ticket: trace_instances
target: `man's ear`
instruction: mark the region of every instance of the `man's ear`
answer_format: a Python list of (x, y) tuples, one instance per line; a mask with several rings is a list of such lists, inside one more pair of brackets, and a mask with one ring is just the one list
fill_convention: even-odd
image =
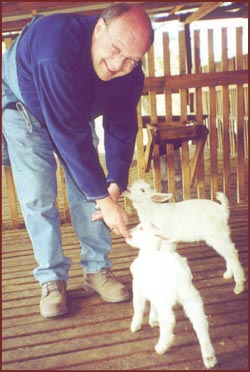
[(106, 28), (107, 27), (105, 22), (103, 18), (100, 17), (98, 20), (94, 29), (94, 35), (97, 36), (103, 32)]

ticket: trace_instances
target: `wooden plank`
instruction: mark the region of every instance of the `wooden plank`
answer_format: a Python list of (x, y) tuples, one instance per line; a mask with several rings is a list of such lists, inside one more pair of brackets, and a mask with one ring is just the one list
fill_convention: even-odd
[(9, 48), (11, 44), (13, 39), (10, 37), (4, 37), (5, 48), (8, 49)]
[[(141, 99), (140, 99), (137, 106), (137, 114), (138, 130), (136, 138), (136, 148), (135, 146), (137, 165), (137, 178), (140, 179), (145, 179), (146, 169), (145, 159), (144, 152), (143, 128), (142, 113), (142, 104)], [(125, 197), (124, 199), (124, 203), (125, 211), (130, 215), (134, 212), (133, 206), (131, 200)], [(132, 180), (132, 167), (130, 167), (129, 172), (128, 184), (131, 184)]]
[(24, 2), (4, 3), (3, 15), (2, 24), (2, 28), (4, 32), (11, 31), (17, 31), (21, 30), (23, 26), (31, 20), (31, 17), (34, 12), (39, 12), (39, 14), (47, 15), (59, 12), (59, 13), (67, 11), (86, 15), (89, 14), (95, 15), (111, 4), (110, 2), (97, 2), (93, 3), (79, 2), (74, 3), (75, 5), (71, 2), (49, 2)]
[[(89, 356), (79, 360), (89, 361), (94, 358), (98, 360), (99, 358), (103, 359), (105, 354), (108, 360), (111, 355), (105, 353), (105, 350), (110, 349), (114, 346), (114, 353), (123, 355), (120, 349), (123, 343), (126, 343), (126, 352), (131, 354), (133, 348), (143, 351), (156, 341), (156, 332), (153, 332), (154, 337), (150, 340), (150, 333), (153, 333), (145, 323), (143, 330), (136, 335), (136, 337), (129, 332), (129, 326), (131, 318), (131, 312), (123, 318), (121, 316), (110, 323), (110, 332), (107, 332), (107, 326), (99, 324), (98, 334), (93, 334), (93, 324), (88, 326), (83, 323), (84, 331), (79, 336), (79, 329), (70, 331), (68, 328), (68, 340), (71, 341), (58, 344), (55, 339), (56, 335), (52, 333), (52, 340), (46, 343), (46, 338), (42, 345), (29, 345), (34, 359), (42, 359), (45, 354), (49, 359), (60, 352), (61, 358), (66, 360), (63, 355), (68, 355), (73, 352), (77, 358), (78, 350), (82, 350), (83, 354), (87, 354), (87, 350), (89, 350)], [(175, 328), (176, 332), (176, 342), (179, 347), (187, 346), (190, 341), (193, 349), (196, 341), (195, 336), (191, 331), (191, 327), (188, 326), (186, 330), (181, 332), (182, 336), (179, 333), (182, 327), (187, 323), (185, 319), (179, 319)], [(30, 350), (23, 347), (18, 347), (20, 348), (3, 353), (3, 362), (7, 364), (16, 360), (25, 361), (30, 359)], [(224, 324), (225, 334), (229, 335), (230, 331), (229, 327), (232, 326), (235, 332), (236, 326), (233, 324), (238, 317), (233, 313), (227, 315), (227, 321), (229, 324), (225, 323), (223, 315), (213, 317), (213, 324), (223, 326)], [(247, 313), (245, 308), (237, 315), (242, 317), (242, 321), (247, 321)], [(214, 326), (210, 328), (214, 338), (218, 338), (218, 330), (216, 333)], [(109, 334), (109, 341), (106, 347), (102, 339)], [(99, 356), (95, 349), (103, 348), (104, 355), (100, 356)], [(63, 332), (58, 331), (58, 336), (64, 339)], [(239, 329), (239, 334), (244, 334), (242, 325)], [(120, 340), (116, 339), (118, 330), (120, 334)], [(95, 311), (92, 316), (98, 316)], [(151, 345), (151, 354), (153, 354), (153, 348)], [(57, 357), (57, 363), (63, 363), (58, 359)], [(144, 342), (149, 345), (143, 345)], [(53, 343), (53, 348), (50, 347)], [(126, 314), (120, 314), (124, 316)]]
[[(204, 155), (203, 150), (200, 156), (200, 161), (198, 165), (197, 176), (197, 192), (198, 198), (204, 198), (205, 196), (205, 190), (204, 167)], [(200, 40), (200, 31), (196, 30), (194, 32), (194, 65), (195, 73), (200, 73), (201, 71)], [(196, 107), (196, 120), (199, 124), (203, 122), (202, 99), (202, 89), (198, 86), (196, 89), (195, 87)]]
[(244, 94), (244, 149), (245, 157), (249, 156), (248, 155), (249, 148), (248, 139), (249, 134), (248, 133), (248, 97), (248, 86), (243, 86)]
[[(210, 148), (210, 152), (211, 160), (210, 158), (211, 168), (211, 199), (215, 199), (216, 192), (218, 191), (218, 182), (217, 173), (218, 175), (217, 166), (217, 153), (218, 141), (216, 123), (216, 94), (215, 87), (209, 87), (209, 126)], [(209, 66), (209, 71), (213, 72), (215, 68), (213, 47), (214, 49), (213, 34), (213, 30), (208, 30), (208, 44)]]
[(65, 220), (66, 223), (70, 223), (71, 219), (68, 202), (66, 186), (65, 178), (64, 173), (62, 166), (61, 167), (59, 163), (58, 165), (59, 169), (59, 173), (58, 177), (60, 178), (60, 182), (62, 193), (63, 208), (64, 212)]
[(190, 182), (191, 186), (193, 186), (195, 182), (195, 179), (198, 178), (199, 166), (203, 159), (203, 154), (207, 135), (205, 132), (200, 139), (195, 141), (196, 143), (196, 149), (192, 161), (191, 159), (190, 170), (190, 176), (191, 180)]
[[(159, 192), (161, 191), (160, 170), (159, 154), (159, 150), (160, 149), (155, 146), (153, 149), (152, 160), (153, 165), (152, 172), (153, 170), (153, 175), (154, 189)], [(157, 101), (156, 92), (154, 91), (150, 91), (149, 94), (150, 109), (151, 117), (151, 122), (154, 122), (153, 123), (157, 121)], [(154, 46), (152, 46), (149, 51), (148, 54), (148, 64), (149, 76), (155, 76), (155, 72), (154, 53)]]
[(155, 136), (153, 136), (152, 129), (147, 124), (147, 137), (148, 135), (147, 143), (145, 151), (145, 161), (146, 171), (149, 172), (151, 166), (153, 154), (154, 149), (156, 140)]
[[(133, 310), (131, 299), (125, 303), (111, 304), (103, 302), (98, 295), (89, 295), (82, 290), (82, 270), (79, 266), (79, 243), (71, 225), (63, 225), (61, 229), (65, 253), (72, 258), (73, 262), (68, 283), (69, 314), (57, 319), (42, 319), (39, 314), (39, 305), (40, 289), (31, 272), (35, 262), (30, 241), (26, 230), (3, 231), (2, 274), (2, 370), (96, 370), (100, 369), (121, 370), (139, 369), (144, 370), (204, 370), (198, 342), (191, 325), (180, 307), (175, 308), (177, 322), (174, 330), (176, 335), (174, 344), (164, 356), (160, 357), (153, 350), (158, 337), (159, 329), (150, 329), (147, 323), (148, 307), (145, 316), (142, 330), (134, 335), (129, 330)], [(221, 278), (225, 268), (224, 260), (212, 249), (201, 242), (180, 244), (178, 249), (180, 254), (187, 257), (194, 279), (194, 283), (202, 295), (210, 326), (210, 333), (219, 363), (217, 368), (225, 370), (248, 370), (248, 340), (247, 336), (248, 316), (248, 298), (247, 281), (245, 292), (237, 296), (233, 292), (233, 281)], [(244, 204), (230, 205), (230, 220), (231, 234), (238, 250), (240, 259), (247, 273), (248, 259), (248, 206), (246, 202)], [(113, 263), (114, 272), (131, 291), (132, 285), (129, 267), (137, 252), (129, 247), (120, 236), (112, 235), (113, 249), (110, 256)], [(129, 221), (131, 227), (139, 221), (134, 215)], [(232, 172), (236, 173), (236, 161), (232, 166)], [(236, 183), (235, 181), (232, 192), (236, 193)], [(220, 170), (224, 169), (221, 161)]]
[(15, 229), (19, 227), (18, 214), (17, 204), (16, 195), (13, 177), (11, 167), (4, 167), (5, 176), (6, 178), (7, 190), (9, 201), (11, 216), (12, 228)]
[(173, 92), (177, 92), (179, 88), (180, 89), (196, 88), (207, 87), (212, 87), (216, 86), (225, 85), (241, 84), (248, 83), (248, 71), (244, 70), (239, 70), (235, 71), (213, 71), (201, 73), (177, 75), (175, 76), (153, 77), (146, 77), (144, 83), (143, 94), (147, 94), (149, 91), (153, 90), (161, 94), (164, 90), (165, 87)]
[[(169, 37), (169, 33), (165, 32), (163, 32), (163, 57), (164, 75), (165, 77), (171, 75), (170, 58), (170, 48), (169, 44), (170, 42)], [(169, 91), (167, 84), (165, 87), (165, 112), (166, 120), (167, 122), (172, 120), (172, 106), (171, 91)]]
[(237, 113), (236, 102), (236, 89), (234, 86), (233, 88), (229, 88), (229, 92), (230, 110), (230, 126), (229, 130), (230, 144), (230, 151), (231, 155), (235, 156), (236, 154), (236, 144), (235, 127), (234, 120), (236, 120)]
[[(228, 86), (226, 85), (222, 87), (222, 93), (223, 99), (222, 97), (223, 113), (223, 190), (225, 194), (229, 197), (230, 193), (230, 135), (229, 137), (230, 129), (230, 124), (229, 117), (230, 113), (229, 90)], [(228, 65), (227, 48), (228, 44), (227, 33), (227, 29), (223, 27), (222, 32), (222, 68), (224, 72), (228, 69)]]
[[(175, 196), (176, 190), (175, 174), (174, 159), (174, 144), (166, 144), (166, 164), (161, 165), (167, 167), (167, 179), (168, 189), (163, 191), (171, 192)], [(163, 54), (164, 72), (164, 76), (171, 76), (170, 53), (170, 44), (169, 35), (166, 31), (163, 34)], [(165, 117), (167, 123), (172, 121), (172, 98), (171, 89), (170, 91), (167, 86), (164, 91), (165, 97)], [(174, 198), (171, 198), (170, 201), (174, 201)]]
[(170, 10), (169, 15), (174, 14), (182, 9), (184, 5), (183, 4), (181, 5), (176, 5)]
[(153, 174), (154, 188), (157, 192), (161, 192), (161, 182), (160, 163), (160, 155), (159, 146), (154, 146), (152, 157), (153, 169), (152, 168)]
[(224, 3), (222, 2), (206, 2), (202, 4), (198, 10), (194, 12), (189, 16), (185, 19), (184, 24), (190, 23), (198, 20), (201, 19), (205, 16), (210, 13)]
[[(203, 370), (200, 349), (191, 325), (180, 307), (175, 308), (176, 320), (174, 345), (160, 358), (153, 349), (158, 337), (159, 330), (150, 328), (147, 323), (148, 307), (145, 316), (142, 330), (133, 335), (129, 329), (133, 311), (131, 300), (118, 304), (105, 303), (96, 295), (86, 295), (82, 289), (82, 275), (78, 265), (79, 254), (71, 244), (76, 242), (72, 226), (62, 225), (63, 242), (67, 242), (67, 251), (71, 249), (74, 269), (70, 271), (70, 277), (68, 285), (70, 310), (69, 314), (57, 319), (43, 319), (38, 315), (39, 286), (32, 282), (25, 284), (23, 292), (21, 281), (13, 288), (19, 269), (9, 277), (10, 285), (5, 282), (3, 287), (2, 350), (3, 370), (53, 370), (57, 369), (68, 370), (96, 370), (100, 369), (123, 370), (139, 369), (170, 370)], [(222, 369), (247, 370), (248, 341), (246, 329), (248, 321), (248, 291), (236, 297), (232, 292), (233, 282), (223, 280), (222, 275), (225, 265), (222, 259), (210, 248), (201, 243), (180, 244), (179, 253), (187, 257), (194, 277), (194, 281), (203, 298), (210, 325), (210, 333), (219, 363), (218, 368)], [(230, 220), (233, 235), (240, 253), (240, 258), (244, 257), (244, 267), (247, 268), (247, 223), (248, 209), (246, 205), (238, 205), (232, 209)], [(117, 259), (114, 265), (115, 273), (120, 264), (125, 273), (120, 275), (131, 290), (131, 277), (128, 267), (137, 253), (126, 245), (120, 237), (113, 236), (114, 249), (112, 253)], [(29, 239), (26, 230), (21, 232), (22, 240)], [(10, 233), (19, 242), (20, 231)], [(128, 259), (123, 263), (124, 253), (128, 254)], [(27, 266), (27, 273), (31, 276), (31, 267)], [(8, 293), (12, 295), (12, 300), (6, 300)], [(136, 218), (131, 220), (131, 225), (137, 222)], [(27, 259), (17, 259), (20, 264)], [(9, 252), (4, 243), (3, 250)], [(33, 253), (30, 249), (30, 254), (33, 259)], [(9, 232), (3, 232), (6, 237)]]
[[(244, 98), (243, 85), (238, 83), (237, 88), (237, 187), (237, 197), (239, 202), (244, 200), (244, 189), (245, 185), (244, 166)], [(243, 66), (243, 54), (242, 50), (243, 28), (236, 28), (236, 53), (237, 69), (241, 69)]]
[[(189, 158), (189, 154), (188, 141), (182, 142), (181, 149), (181, 155), (182, 177), (182, 185), (183, 199), (190, 199), (190, 175)], [(186, 54), (185, 35), (184, 31), (179, 31), (179, 68), (180, 76), (186, 72)], [(181, 122), (187, 122), (187, 97), (188, 91), (185, 89), (180, 89), (180, 93), (181, 115)]]
[(137, 160), (137, 164), (138, 178), (140, 179), (144, 179), (145, 177), (145, 163), (144, 150), (143, 135), (143, 131), (142, 112), (142, 106), (141, 99), (138, 104), (137, 110), (138, 126), (138, 130), (136, 142)]

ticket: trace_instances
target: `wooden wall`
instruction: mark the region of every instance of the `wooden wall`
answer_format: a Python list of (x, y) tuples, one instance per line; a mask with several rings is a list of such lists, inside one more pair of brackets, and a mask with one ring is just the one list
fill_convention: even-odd
[[(145, 133), (145, 123), (159, 123), (163, 121), (167, 125), (172, 125), (176, 119), (184, 123), (196, 122), (205, 124), (209, 131), (206, 145), (209, 149), (210, 157), (210, 181), (211, 196), (213, 200), (218, 189), (218, 152), (223, 158), (223, 190), (230, 199), (231, 190), (230, 165), (233, 157), (237, 157), (237, 202), (243, 202), (246, 196), (244, 167), (248, 154), (248, 75), (247, 66), (248, 56), (242, 54), (243, 46), (242, 42), (243, 28), (236, 28), (236, 57), (232, 59), (227, 58), (227, 50), (229, 43), (226, 27), (221, 32), (222, 59), (220, 63), (214, 61), (214, 40), (218, 35), (212, 30), (208, 30), (208, 66), (201, 66), (200, 43), (200, 31), (194, 31), (194, 42), (192, 51), (193, 59), (192, 71), (188, 72), (186, 40), (184, 30), (179, 32), (179, 71), (177, 75), (173, 74), (170, 67), (169, 33), (164, 33), (163, 42), (164, 77), (155, 76), (155, 55), (153, 47), (147, 55), (147, 76), (145, 80), (143, 95), (138, 110), (140, 129), (137, 140), (138, 174), (140, 178), (145, 178), (145, 162), (144, 155), (143, 130)], [(191, 191), (190, 166), (191, 159), (189, 154), (191, 149), (190, 142), (181, 144), (181, 156), (183, 199), (189, 199)], [(176, 193), (174, 158), (177, 154), (173, 145), (168, 144), (166, 148), (168, 177), (168, 191)], [(156, 148), (152, 158), (152, 168), (154, 172), (154, 184), (156, 189), (160, 191), (162, 187), (161, 180), (161, 172), (162, 168), (160, 164), (159, 149)], [(197, 179), (197, 197), (204, 197), (204, 160), (201, 159)], [(163, 117), (159, 112), (157, 98), (164, 94), (165, 113)], [(173, 103), (175, 95), (179, 95), (179, 118), (173, 112)], [(143, 113), (143, 103), (146, 97), (150, 111), (147, 118)]]
[[(167, 125), (178, 123), (188, 123), (193, 122), (204, 123), (209, 131), (205, 149), (209, 154), (210, 191), (209, 198), (214, 199), (216, 193), (219, 189), (218, 176), (218, 163), (221, 158), (223, 162), (223, 190), (231, 200), (232, 188), (231, 169), (232, 159), (236, 160), (237, 175), (236, 202), (240, 203), (246, 201), (247, 191), (245, 187), (245, 167), (248, 156), (248, 75), (247, 69), (248, 63), (248, 55), (243, 55), (242, 38), (243, 32), (242, 28), (237, 28), (236, 35), (236, 57), (232, 59), (227, 59), (228, 38), (226, 29), (222, 29), (222, 59), (221, 63), (215, 62), (213, 50), (214, 39), (218, 36), (212, 30), (208, 30), (208, 48), (209, 62), (207, 67), (201, 66), (200, 43), (200, 31), (194, 31), (194, 42), (192, 50), (186, 47), (187, 43), (184, 30), (179, 32), (179, 69), (178, 74), (171, 72), (169, 34), (165, 32), (162, 39), (163, 61), (163, 76), (155, 76), (156, 53), (153, 46), (145, 58), (145, 71), (146, 77), (142, 97), (138, 105), (138, 119), (139, 127), (135, 157), (137, 169), (137, 178), (143, 178), (147, 177), (145, 163), (145, 138), (146, 124), (163, 122)], [(151, 169), (154, 185), (157, 190), (162, 191), (162, 165), (167, 172), (167, 190), (176, 195), (176, 158), (179, 159), (179, 164), (182, 181), (182, 193), (184, 200), (193, 197), (208, 197), (205, 193), (205, 170), (204, 155), (201, 156), (195, 183), (196, 196), (192, 191), (190, 172), (194, 142), (188, 141), (182, 143), (180, 150), (175, 150), (173, 144), (166, 144), (166, 157), (160, 156), (160, 146), (155, 146), (152, 156)], [(23, 222), (18, 201), (16, 197), (11, 171), (9, 167), (2, 167), (2, 215), (3, 228), (18, 228), (23, 227)], [(58, 204), (62, 223), (70, 221), (63, 174), (62, 170), (59, 166), (57, 173), (59, 191)], [(177, 95), (179, 102), (179, 114), (174, 113), (173, 105)], [(193, 63), (192, 70), (186, 61), (190, 61), (190, 50)], [(10, 46), (11, 38), (5, 40), (6, 47)], [(163, 104), (159, 105), (160, 98)]]

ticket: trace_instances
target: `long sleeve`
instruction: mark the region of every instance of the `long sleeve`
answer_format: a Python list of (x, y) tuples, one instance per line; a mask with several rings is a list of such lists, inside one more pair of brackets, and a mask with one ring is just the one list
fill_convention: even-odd
[[(91, 42), (93, 30), (98, 17), (84, 16), (73, 14), (58, 14), (44, 17), (33, 24), (20, 40), (17, 50), (17, 65), (19, 85), (27, 107), (40, 123), (47, 128), (57, 153), (67, 167), (71, 175), (81, 191), (91, 200), (102, 198), (108, 195), (107, 184), (109, 180), (116, 181), (122, 190), (126, 187), (129, 166), (133, 155), (135, 139), (137, 130), (136, 106), (142, 90), (143, 80), (143, 74), (140, 66), (136, 67), (129, 75), (106, 82), (99, 80), (93, 69), (91, 58)], [(108, 171), (107, 180), (99, 160), (98, 155), (94, 147), (89, 122), (99, 115), (103, 115), (105, 132), (106, 159)]]
[[(57, 61), (49, 60), (40, 62), (33, 67), (33, 75), (40, 104), (42, 108), (45, 121), (49, 132), (57, 151), (67, 167), (78, 186), (86, 194), (89, 199), (96, 199), (102, 197), (107, 196), (107, 185), (105, 176), (100, 164), (97, 153), (93, 145), (91, 130), (89, 125), (90, 117), (89, 109), (90, 103), (89, 86), (86, 75), (75, 74), (71, 67)], [(75, 69), (78, 66), (74, 65)]]
[(105, 139), (105, 152), (108, 172), (107, 181), (115, 181), (119, 186), (122, 192), (126, 189), (128, 180), (128, 172), (133, 156), (136, 136), (138, 128), (137, 121), (137, 114), (136, 107), (141, 94), (144, 78), (140, 68), (132, 74), (124, 82), (120, 82), (122, 88), (121, 93), (117, 93), (116, 97), (113, 101), (112, 108), (104, 117)]

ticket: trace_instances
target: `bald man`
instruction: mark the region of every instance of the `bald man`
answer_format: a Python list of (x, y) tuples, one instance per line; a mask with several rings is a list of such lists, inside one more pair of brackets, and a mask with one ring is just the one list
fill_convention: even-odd
[[(130, 298), (126, 287), (115, 278), (111, 270), (112, 265), (108, 256), (112, 246), (110, 230), (127, 238), (129, 234), (126, 226), (128, 219), (126, 212), (118, 204), (119, 197), (127, 187), (129, 167), (133, 156), (137, 127), (136, 107), (142, 91), (144, 76), (142, 71), (141, 60), (153, 42), (153, 31), (149, 17), (140, 7), (127, 3), (119, 3), (108, 8), (99, 16), (84, 16), (76, 14), (56, 14), (48, 16), (36, 16), (22, 31), (3, 57), (2, 85), (4, 164), (12, 167), (16, 188), (27, 230), (31, 239), (38, 267), (33, 272), (42, 289), (40, 312), (43, 317), (56, 317), (67, 312), (66, 286), (71, 260), (64, 255), (61, 238), (59, 214), (56, 205), (57, 188), (55, 153), (64, 169), (72, 224), (81, 244), (80, 261), (84, 277), (84, 289), (98, 293), (105, 302), (120, 302)], [(102, 114), (103, 119), (107, 175), (103, 170), (99, 161), (97, 149), (98, 141), (94, 128), (94, 119)]]

